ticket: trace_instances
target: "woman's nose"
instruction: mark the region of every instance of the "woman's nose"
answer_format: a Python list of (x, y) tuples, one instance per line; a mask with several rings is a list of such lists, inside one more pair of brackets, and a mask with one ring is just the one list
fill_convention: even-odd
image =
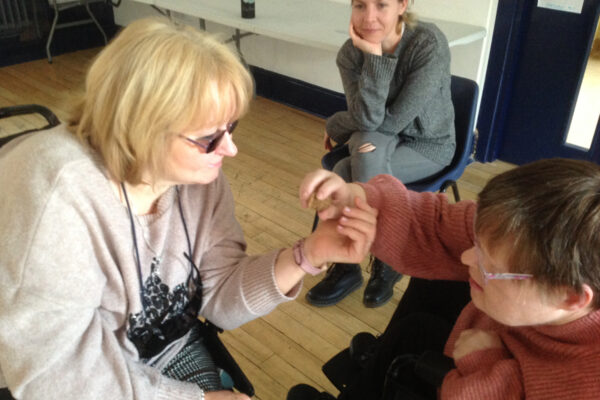
[(221, 141), (217, 147), (216, 151), (221, 155), (226, 156), (233, 157), (237, 154), (238, 150), (235, 144), (231, 133), (226, 133)]
[(369, 4), (366, 8), (365, 13), (365, 20), (370, 21), (372, 21), (376, 19), (376, 13), (377, 11), (375, 7), (370, 5)]

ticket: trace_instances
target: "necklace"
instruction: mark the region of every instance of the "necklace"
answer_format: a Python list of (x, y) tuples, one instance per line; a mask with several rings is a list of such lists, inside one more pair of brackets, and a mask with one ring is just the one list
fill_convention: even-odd
[(164, 250), (165, 246), (164, 243), (160, 252), (156, 251), (151, 244), (149, 239), (147, 235), (148, 229), (144, 230), (144, 226), (137, 215), (133, 214), (135, 220), (140, 227), (141, 235), (147, 248), (150, 250), (153, 255), (152, 264), (158, 267), (163, 259)]
[[(139, 217), (129, 202), (128, 194), (126, 191), (124, 182), (120, 184), (119, 191), (119, 195), (121, 202), (125, 201), (128, 207), (131, 208), (131, 215), (134, 220), (138, 224), (141, 235), (146, 247), (153, 255), (152, 261), (152, 265), (158, 267), (162, 260), (164, 252), (164, 244), (161, 251), (156, 251), (152, 245), (147, 235), (149, 234), (148, 229), (144, 229), (144, 225), (141, 221)], [(155, 199), (156, 204), (160, 199)], [(152, 208), (156, 207), (153, 204)]]
[[(120, 186), (121, 186), (127, 207), (130, 223), (135, 254), (135, 258), (138, 275), (138, 281), (140, 288), (140, 292), (141, 304), (145, 310), (147, 307), (144, 294), (144, 286), (142, 276), (141, 261), (138, 248), (137, 237), (135, 229), (134, 219), (129, 200), (123, 181)], [(176, 185), (176, 191), (178, 203), (178, 208), (185, 234), (188, 250), (187, 254), (184, 251), (184, 257), (187, 259), (191, 266), (191, 270), (187, 280), (188, 289), (192, 280), (197, 280), (197, 285), (200, 289), (200, 299), (201, 297), (201, 288), (202, 288), (199, 271), (193, 262), (192, 257), (192, 252), (191, 243), (187, 226), (183, 213), (179, 189)], [(196, 274), (196, 278), (194, 278), (194, 271)]]

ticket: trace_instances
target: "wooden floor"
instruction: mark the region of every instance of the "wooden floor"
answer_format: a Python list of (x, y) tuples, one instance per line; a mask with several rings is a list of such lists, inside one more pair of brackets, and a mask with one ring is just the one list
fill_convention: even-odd
[[(299, 238), (308, 235), (313, 219), (312, 212), (302, 209), (299, 204), (297, 193), (299, 182), (306, 173), (319, 167), (324, 150), (322, 146), (324, 120), (263, 98), (255, 98), (250, 113), (240, 122), (235, 138), (240, 153), (233, 159), (227, 159), (223, 168), (231, 184), (236, 201), (236, 214), (245, 232), (250, 254), (260, 253), (271, 249), (290, 246)], [(362, 290), (358, 290), (336, 306), (319, 309), (308, 305), (304, 298), (306, 291), (320, 279), (308, 276), (301, 294), (297, 300), (280, 306), (268, 316), (254, 321), (223, 335), (224, 340), (255, 386), (257, 400), (282, 400), (291, 386), (303, 382), (334, 393), (335, 389), (321, 372), (321, 365), (339, 351), (348, 346), (350, 338), (358, 332), (367, 331), (376, 334), (382, 332), (406, 286), (408, 278), (404, 278), (396, 286), (392, 300), (381, 308), (369, 309), (362, 306)], [(65, 98), (81, 88), (86, 67), (98, 50), (92, 49), (56, 57), (51, 65), (42, 60), (0, 68), (0, 107), (19, 104), (37, 103), (50, 107), (61, 120), (66, 117), (68, 107)], [(459, 182), (461, 197), (472, 200), (491, 177), (513, 167), (509, 164), (497, 161), (489, 164), (474, 163), (469, 166)], [(38, 122), (29, 118), (12, 118), (0, 121), (0, 136), (23, 130)], [(362, 262), (365, 281), (368, 277), (366, 262)]]

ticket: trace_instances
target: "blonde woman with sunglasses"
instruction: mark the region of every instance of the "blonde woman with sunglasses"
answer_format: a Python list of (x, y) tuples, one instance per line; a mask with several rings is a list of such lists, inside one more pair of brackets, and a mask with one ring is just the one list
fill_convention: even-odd
[(17, 139), (0, 149), (2, 200), (0, 215), (0, 385), (8, 388), (16, 399), (249, 399), (245, 394), (231, 392), (225, 372), (217, 369), (196, 317), (202, 316), (223, 329), (232, 329), (272, 311), (278, 304), (297, 298), (305, 273), (319, 274), (327, 261), (358, 262), (364, 257), (373, 239), (375, 220), (367, 203), (359, 203), (339, 222), (322, 224), (314, 233), (287, 249), (276, 249), (264, 255), (248, 256), (241, 228), (235, 217), (233, 196), (221, 168), (226, 159), (238, 154), (233, 135), (238, 120), (244, 116), (253, 94), (252, 77), (226, 46), (202, 32), (160, 19), (144, 19), (131, 23), (96, 57), (87, 74), (85, 93), (66, 124)]

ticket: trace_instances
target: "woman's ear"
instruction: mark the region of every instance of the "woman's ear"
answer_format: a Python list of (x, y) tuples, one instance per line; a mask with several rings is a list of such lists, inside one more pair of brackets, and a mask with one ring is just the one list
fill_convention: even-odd
[(398, 15), (403, 15), (406, 11), (408, 7), (409, 3), (410, 0), (398, 0), (400, 4), (399, 12)]
[(582, 284), (582, 291), (579, 293), (571, 289), (567, 289), (567, 292), (561, 308), (562, 308), (568, 311), (574, 311), (583, 309), (590, 305), (594, 297), (594, 293), (590, 286), (586, 284)]

